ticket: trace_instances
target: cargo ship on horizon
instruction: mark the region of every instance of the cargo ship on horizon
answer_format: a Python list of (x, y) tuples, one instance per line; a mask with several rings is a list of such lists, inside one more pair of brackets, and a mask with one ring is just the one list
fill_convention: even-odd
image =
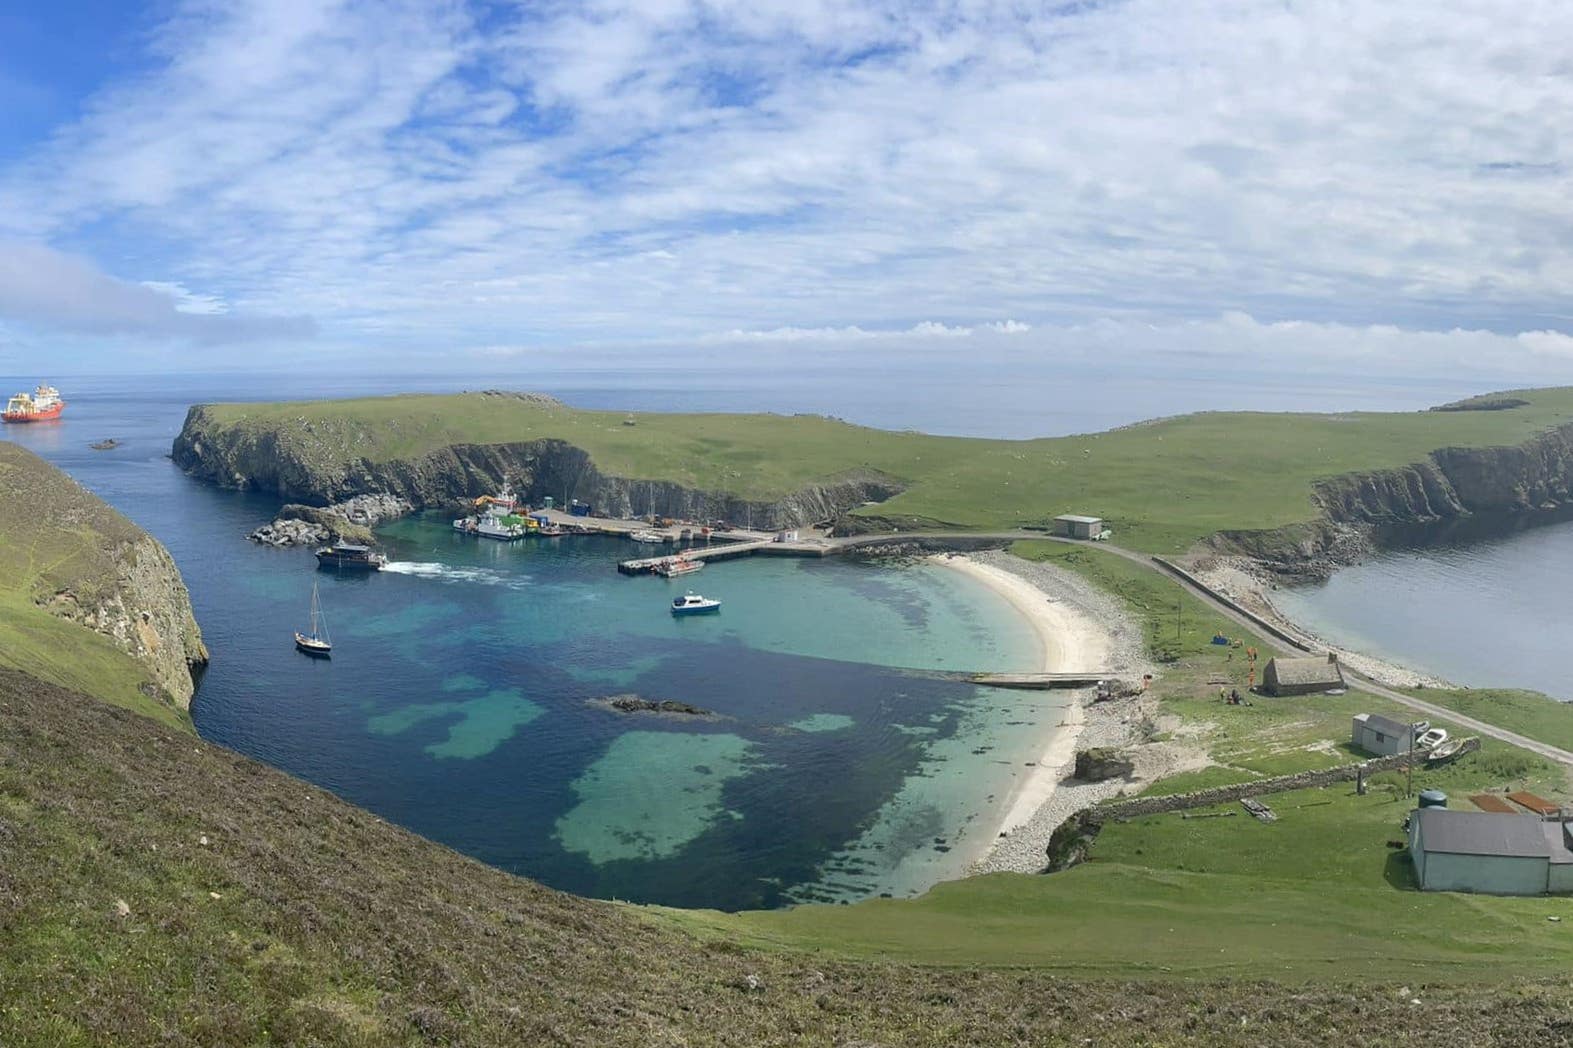
[(56, 388), (41, 383), (32, 394), (21, 392), (10, 397), (2, 417), (5, 423), (21, 423), (51, 420), (60, 417), (66, 404)]

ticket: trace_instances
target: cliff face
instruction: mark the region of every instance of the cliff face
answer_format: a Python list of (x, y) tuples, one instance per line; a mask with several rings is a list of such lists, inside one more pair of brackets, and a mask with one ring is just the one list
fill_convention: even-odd
[(62, 472), (14, 444), (0, 443), (0, 534), (5, 552), (0, 554), (8, 585), (16, 586), (35, 607), (109, 637), (116, 646), (142, 663), (169, 701), (183, 709), (189, 708), (196, 679), (209, 660), (184, 582), (166, 548)]
[(1223, 532), (1213, 538), (1212, 545), (1222, 551), (1248, 554), (1280, 574), (1312, 577), (1324, 575), (1337, 566), (1355, 562), (1381, 545), (1383, 529), (1417, 525), (1445, 524), (1478, 516), (1498, 516), (1517, 524), (1543, 512), (1551, 520), (1554, 511), (1573, 504), (1573, 424), (1554, 428), (1517, 447), (1440, 448), (1423, 461), (1394, 469), (1332, 477), (1316, 483), (1313, 499), (1322, 513), (1319, 520), (1265, 532)]
[(883, 501), (902, 490), (899, 481), (874, 471), (844, 474), (771, 501), (743, 499), (727, 493), (698, 490), (665, 481), (634, 480), (602, 473), (585, 451), (565, 441), (549, 439), (497, 444), (458, 444), (413, 458), (374, 462), (365, 459), (313, 461), (301, 444), (280, 440), (276, 430), (229, 427), (216, 424), (202, 406), (192, 407), (171, 452), (174, 462), (189, 474), (224, 486), (266, 491), (290, 499), (324, 504), (375, 491), (407, 499), (417, 508), (443, 507), (499, 488), (506, 480), (532, 505), (549, 496), (563, 503), (575, 498), (591, 504), (598, 515), (629, 516), (648, 514), (694, 520), (724, 519), (765, 529), (792, 527), (833, 519), (868, 501)]

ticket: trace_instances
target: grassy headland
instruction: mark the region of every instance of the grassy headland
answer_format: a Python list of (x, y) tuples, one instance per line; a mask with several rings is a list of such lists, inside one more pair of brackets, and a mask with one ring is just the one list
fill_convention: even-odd
[[(196, 631), (177, 573), (161, 549), (140, 529), (43, 460), (12, 443), (0, 441), (0, 664), (141, 712), (171, 725), (188, 723), (177, 697), (170, 696), (148, 659), (136, 655), (161, 646), (166, 656), (182, 650), (184, 638), (158, 635), (153, 621), (130, 613), (139, 596), (131, 590), (140, 581), (161, 591), (148, 596), (167, 605), (158, 621), (179, 623), (163, 632)], [(137, 579), (129, 579), (130, 566), (148, 557)], [(108, 634), (118, 629), (123, 636), (120, 644)]]
[(1316, 519), (1311, 486), (1322, 478), (1406, 466), (1441, 448), (1515, 446), (1573, 419), (1573, 388), (1518, 392), (1525, 404), (1508, 410), (1326, 414), (1206, 413), (1166, 419), (1092, 435), (1021, 441), (969, 439), (870, 429), (816, 416), (637, 414), (581, 410), (539, 400), (483, 394), (414, 395), (333, 401), (207, 405), (208, 426), (253, 434), (309, 466), (408, 460), (449, 446), (559, 439), (585, 450), (602, 472), (630, 479), (668, 481), (688, 487), (766, 501), (857, 471), (873, 471), (900, 481), (906, 490), (884, 503), (857, 511), (904, 525), (995, 531), (1041, 524), (1060, 512), (1090, 512), (1110, 518), (1123, 545), (1150, 552), (1179, 552), (1218, 530), (1267, 530)]

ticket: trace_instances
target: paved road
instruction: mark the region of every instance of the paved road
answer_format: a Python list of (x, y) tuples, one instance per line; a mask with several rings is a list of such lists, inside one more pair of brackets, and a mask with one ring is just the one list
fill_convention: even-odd
[[(1433, 718), (1447, 721), (1479, 734), (1500, 740), (1573, 768), (1573, 751), (1560, 748), (1476, 719), (1384, 686), (1344, 667), (1345, 677), (1351, 688), (1380, 697)], [(1104, 542), (1095, 547), (1103, 551), (1121, 557), (1180, 585), (1215, 612), (1258, 634), (1262, 632), (1258, 623), (1189, 581), (1166, 570), (1149, 555)], [(1055, 541), (1071, 545), (1087, 545), (1086, 541), (1051, 536), (1035, 532), (1003, 532), (986, 534), (970, 533), (917, 533), (883, 536), (888, 539), (962, 537), (990, 539), (1029, 539)], [(1271, 654), (1301, 654), (1288, 644), (1273, 638), (1265, 638), (1263, 647)], [(865, 541), (875, 537), (866, 535)]]
[[(1446, 720), (1479, 734), (1497, 739), (1535, 753), (1573, 768), (1573, 751), (1566, 750), (1456, 712), (1447, 708), (1386, 687), (1345, 667), (1345, 677), (1351, 687), (1383, 698), (1436, 719)], [(1247, 616), (1215, 598), (1212, 594), (1165, 570), (1148, 555), (1103, 543), (1101, 548), (1157, 573), (1179, 584), (1215, 611), (1259, 634), (1261, 628)], [(1263, 645), (1274, 653), (1295, 653), (1288, 644), (1267, 637)], [(1055, 539), (1071, 544), (1077, 540)]]

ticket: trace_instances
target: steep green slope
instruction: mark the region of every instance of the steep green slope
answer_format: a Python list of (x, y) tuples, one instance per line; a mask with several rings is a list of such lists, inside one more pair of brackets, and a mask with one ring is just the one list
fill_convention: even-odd
[(585, 450), (601, 472), (619, 477), (661, 481), (758, 500), (777, 499), (811, 485), (862, 471), (892, 478), (906, 490), (878, 506), (857, 511), (896, 523), (995, 530), (1042, 523), (1059, 512), (1089, 512), (1110, 518), (1123, 545), (1158, 552), (1175, 552), (1216, 531), (1273, 529), (1317, 518), (1312, 487), (1327, 478), (1407, 466), (1442, 448), (1516, 446), (1573, 421), (1573, 388), (1516, 393), (1527, 403), (1509, 410), (1336, 414), (1209, 413), (1173, 418), (1093, 435), (1022, 441), (977, 440), (875, 430), (813, 416), (639, 414), (631, 426), (623, 413), (576, 410), (542, 398), (468, 394), (269, 404), (210, 404), (194, 411), (176, 449), (244, 446), (260, 456), (354, 479), (358, 463), (405, 462), (453, 445), (490, 445), (555, 439)]
[[(1369, 1045), (1410, 1043), (1414, 993), (1424, 996), (1428, 1045), (1559, 1044), (1573, 1011), (1565, 981), (1530, 982), (1514, 964), (1497, 973), (1514, 985), (1462, 986), (1337, 985), (1342, 971), (1328, 965), (1325, 985), (1068, 979), (1017, 966), (1001, 970), (941, 968), (839, 960), (827, 953), (759, 951), (719, 939), (695, 939), (627, 908), (573, 898), (499, 872), (427, 842), (272, 769), (136, 716), (7, 671), (0, 671), (0, 1043), (10, 1048), (56, 1048), (63, 1045), (837, 1045)], [(1046, 927), (1021, 892), (1048, 879), (1014, 878), (980, 882), (996, 899), (987, 924), (1020, 947), (1031, 929), (1047, 934), (1020, 959), (1052, 967), (1051, 946), (1109, 932), (1067, 905), (1064, 919)], [(913, 924), (913, 930), (955, 933), (961, 922)], [(855, 911), (846, 931), (862, 931)]]
[(0, 441), (0, 663), (170, 722), (180, 724), (193, 692), (192, 671), (207, 659), (183, 582), (167, 552), (151, 537), (42, 459), (12, 443)]

